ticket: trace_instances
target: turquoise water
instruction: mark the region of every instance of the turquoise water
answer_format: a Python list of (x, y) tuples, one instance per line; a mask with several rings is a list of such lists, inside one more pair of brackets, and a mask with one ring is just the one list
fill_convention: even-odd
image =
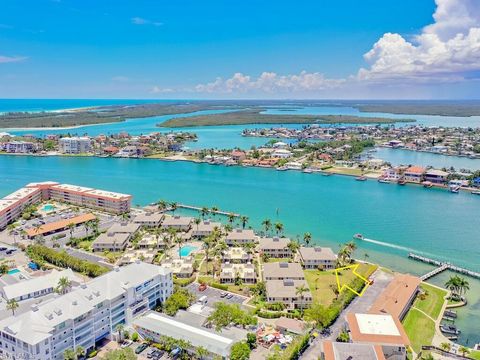
[(51, 204), (47, 204), (45, 205), (40, 209), (46, 212), (49, 212), (54, 210), (55, 208), (55, 206)]
[[(417, 186), (398, 186), (381, 184), (375, 181), (359, 182), (350, 177), (340, 176), (325, 177), (317, 174), (305, 174), (301, 172), (281, 172), (268, 169), (214, 166), (181, 162), (102, 158), (44, 157), (0, 156), (0, 197), (29, 182), (51, 180), (134, 194), (133, 204), (144, 205), (160, 199), (200, 206), (216, 206), (223, 210), (241, 213), (251, 218), (248, 224), (258, 229), (264, 218), (282, 222), (288, 235), (294, 237), (308, 231), (312, 233), (315, 242), (337, 250), (339, 244), (351, 240), (353, 234), (360, 232), (377, 243), (358, 241), (357, 257), (362, 258), (364, 253), (368, 253), (371, 260), (397, 270), (417, 274), (424, 274), (431, 267), (407, 259), (408, 250), (414, 249), (419, 253), (445, 260), (480, 272), (480, 252), (478, 230), (480, 226), (480, 198), (467, 193), (454, 194), (438, 189), (427, 189)], [(470, 280), (472, 290), (469, 295), (470, 309), (463, 311), (471, 317), (462, 325), (463, 337), (480, 341), (480, 336), (472, 324), (480, 322), (480, 290), (479, 281)]]
[(8, 274), (11, 275), (21, 272), (20, 271), (19, 269), (12, 269), (8, 271)]
[(197, 249), (197, 248), (193, 246), (187, 245), (182, 247), (181, 246), (180, 253), (179, 251), (181, 257), (185, 257), (189, 255), (191, 255), (189, 254)]
[(0, 113), (5, 112), (9, 112), (22, 111), (31, 112), (50, 111), (76, 108), (111, 105), (127, 105), (164, 102), (174, 102), (176, 101), (162, 100), (145, 100), (123, 99), (0, 99)]
[(385, 148), (377, 148), (377, 152), (372, 154), (375, 157), (389, 162), (393, 165), (406, 165), (413, 164), (422, 166), (426, 166), (430, 165), (436, 168), (450, 168), (452, 165), (456, 170), (465, 169), (476, 170), (480, 169), (480, 159), (471, 159), (467, 157), (449, 156), (440, 154), (436, 154), (424, 152), (417, 152), (408, 150)]

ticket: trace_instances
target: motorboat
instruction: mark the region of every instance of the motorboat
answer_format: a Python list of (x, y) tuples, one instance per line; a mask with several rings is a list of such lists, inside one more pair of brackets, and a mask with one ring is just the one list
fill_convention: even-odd
[(456, 335), (460, 334), (461, 331), (457, 329), (458, 328), (454, 325), (452, 325), (442, 324), (440, 327), (441, 332), (447, 334)]
[(363, 240), (364, 238), (364, 236), (362, 234), (358, 233), (356, 235), (355, 233), (353, 237), (354, 239)]
[(378, 182), (381, 183), (389, 184), (390, 182), (390, 180), (383, 178), (378, 179)]
[(366, 176), (362, 176), (364, 175), (360, 176), (359, 176), (354, 179), (357, 181), (365, 181), (367, 180)]

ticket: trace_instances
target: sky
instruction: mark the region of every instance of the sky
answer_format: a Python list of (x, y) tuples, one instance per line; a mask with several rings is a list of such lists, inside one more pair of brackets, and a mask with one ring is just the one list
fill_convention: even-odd
[(0, 98), (128, 98), (189, 99), (228, 98), (401, 99), (478, 99), (480, 87), (480, 6), (477, 0), (299, 0), (295, 1), (211, 0), (134, 0), (0, 0)]

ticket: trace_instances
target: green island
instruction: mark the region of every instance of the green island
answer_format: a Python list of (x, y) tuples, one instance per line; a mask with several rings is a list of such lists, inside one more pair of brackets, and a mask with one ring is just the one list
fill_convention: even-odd
[(387, 103), (371, 104), (366, 103), (354, 105), (355, 108), (362, 112), (372, 112), (398, 114), (416, 115), (420, 114), (427, 115), (448, 116), (461, 117), (480, 116), (480, 104), (476, 103), (452, 103), (448, 104), (428, 103), (420, 103), (416, 102), (412, 103), (394, 103), (385, 102)]
[(345, 115), (280, 115), (260, 114), (264, 109), (258, 108), (238, 111), (222, 114), (215, 114), (187, 117), (180, 117), (168, 120), (162, 123), (157, 124), (158, 127), (166, 127), (171, 128), (203, 126), (233, 125), (254, 124), (310, 124), (314, 123), (329, 124), (349, 123), (362, 124), (389, 124), (399, 122), (413, 122), (416, 120), (410, 119), (393, 119), (378, 117), (364, 117)]
[(166, 104), (146, 104), (131, 106), (120, 106), (120, 105), (89, 108), (68, 110), (55, 112), (40, 112), (36, 113), (24, 112), (10, 112), (0, 115), (0, 128), (57, 128), (96, 124), (105, 123), (120, 122), (130, 118), (141, 118), (166, 115), (182, 114), (205, 110), (226, 109), (231, 106), (227, 105), (224, 106), (220, 103), (198, 103), (192, 104), (188, 103)]

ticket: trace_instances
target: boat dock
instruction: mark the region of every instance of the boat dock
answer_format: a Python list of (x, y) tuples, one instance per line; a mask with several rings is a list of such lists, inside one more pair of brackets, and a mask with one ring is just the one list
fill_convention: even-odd
[(446, 270), (449, 270), (475, 278), (480, 279), (480, 273), (476, 272), (463, 268), (459, 267), (447, 262), (444, 262), (432, 259), (412, 253), (409, 253), (408, 256), (411, 259), (426, 263), (437, 266), (438, 267), (419, 278), (424, 281)]
[[(209, 213), (213, 213), (215, 214), (227, 216), (232, 215), (235, 217), (240, 217), (241, 215), (237, 213), (232, 213), (219, 210), (213, 211), (212, 209), (208, 209)], [(177, 207), (180, 208), (191, 210), (199, 211), (200, 212), (202, 211), (202, 207), (199, 207), (190, 205), (182, 204), (178, 204)]]

